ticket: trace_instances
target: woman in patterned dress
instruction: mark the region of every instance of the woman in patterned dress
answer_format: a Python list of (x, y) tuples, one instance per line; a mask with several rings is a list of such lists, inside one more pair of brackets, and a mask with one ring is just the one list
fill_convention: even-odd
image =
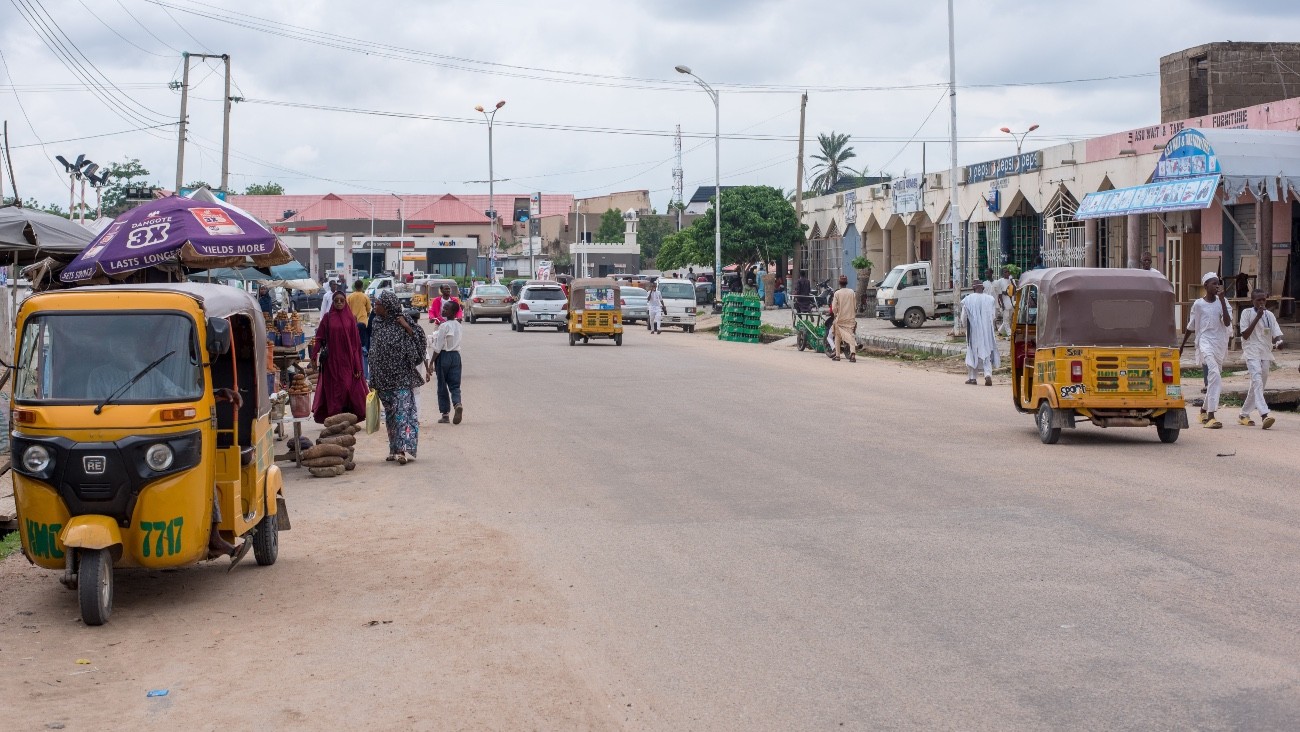
[(392, 289), (382, 289), (374, 310), (369, 357), (370, 363), (370, 385), (377, 393), (385, 411), (385, 424), (389, 440), (389, 460), (404, 465), (416, 457), (419, 428), (415, 390), (427, 382), (418, 369), (424, 362), (427, 343), (424, 331), (411, 323), (403, 316), (399, 301)]

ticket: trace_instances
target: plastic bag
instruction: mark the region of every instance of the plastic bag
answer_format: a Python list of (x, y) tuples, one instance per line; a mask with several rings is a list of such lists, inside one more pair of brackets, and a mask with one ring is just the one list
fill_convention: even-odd
[(366, 434), (373, 434), (379, 430), (380, 424), (380, 401), (376, 391), (372, 389), (369, 392), (366, 399), (366, 413), (365, 417), (366, 429)]

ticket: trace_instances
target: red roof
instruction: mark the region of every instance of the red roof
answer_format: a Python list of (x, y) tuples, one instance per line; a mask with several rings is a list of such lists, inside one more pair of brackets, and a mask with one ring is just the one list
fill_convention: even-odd
[[(366, 219), (399, 220), (398, 209), (402, 207), (405, 220), (453, 224), (486, 224), (489, 195), (405, 194), (400, 202), (393, 194), (329, 194), (321, 195), (232, 196), (229, 202), (268, 223), (287, 221), (315, 221), (329, 219)], [(542, 216), (566, 214), (572, 211), (574, 198), (572, 194), (543, 194), (542, 199)], [(513, 216), (513, 205), (516, 199), (529, 199), (529, 194), (498, 193), (495, 204), (501, 218), (508, 222)], [(289, 219), (283, 218), (284, 211), (296, 211)]]

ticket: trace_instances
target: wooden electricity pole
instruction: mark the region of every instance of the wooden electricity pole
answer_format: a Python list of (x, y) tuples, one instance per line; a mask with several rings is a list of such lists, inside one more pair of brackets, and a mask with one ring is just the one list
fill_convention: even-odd
[[(804, 154), (806, 115), (806, 108), (808, 96), (805, 91), (801, 96), (797, 169), (795, 207), (801, 233), (800, 243), (795, 247), (792, 277), (797, 278), (803, 261), (806, 238), (802, 235), (803, 199), (803, 184), (805, 176), (804, 167)], [(794, 290), (788, 281), (787, 286), (787, 295)]]

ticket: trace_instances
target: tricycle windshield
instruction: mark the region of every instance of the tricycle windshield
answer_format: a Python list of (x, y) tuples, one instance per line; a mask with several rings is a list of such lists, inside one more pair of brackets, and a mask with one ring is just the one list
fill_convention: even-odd
[(884, 288), (893, 288), (897, 286), (903, 275), (906, 270), (904, 267), (896, 267), (890, 271), (883, 281), (880, 283), (879, 287)]
[(76, 404), (99, 403), (118, 392), (113, 403), (160, 403), (195, 400), (202, 396), (204, 385), (201, 353), (191, 318), (177, 313), (77, 313), (45, 313), (28, 318), (24, 324), (17, 364), (15, 395), (17, 402), (42, 402)]

